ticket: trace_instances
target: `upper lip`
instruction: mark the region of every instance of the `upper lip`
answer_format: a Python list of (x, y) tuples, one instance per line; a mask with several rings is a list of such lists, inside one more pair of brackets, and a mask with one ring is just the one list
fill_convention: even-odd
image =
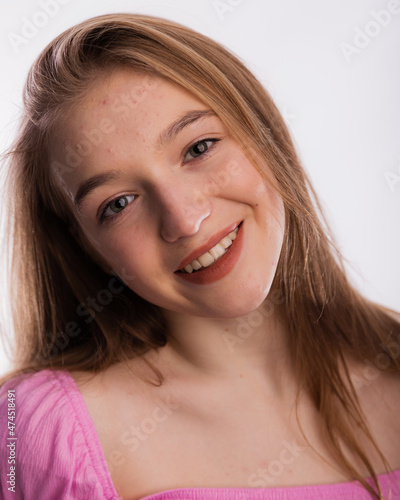
[(238, 225), (243, 221), (241, 219), (218, 232), (211, 237), (202, 245), (198, 247), (185, 257), (179, 264), (175, 272), (183, 268), (215, 246), (223, 237), (228, 235), (231, 232), (235, 230)]

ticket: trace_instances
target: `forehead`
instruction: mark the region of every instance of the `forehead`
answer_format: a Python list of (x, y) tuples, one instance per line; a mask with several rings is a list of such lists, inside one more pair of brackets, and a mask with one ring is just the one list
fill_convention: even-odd
[(113, 161), (118, 157), (128, 157), (134, 153), (150, 151), (155, 152), (160, 145), (157, 140), (161, 132), (184, 111), (192, 109), (202, 110), (208, 107), (187, 91), (163, 78), (129, 69), (119, 69), (100, 79), (84, 96), (76, 105), (71, 107), (57, 128), (49, 150), (51, 168), (57, 179), (65, 188), (76, 183), (78, 177), (82, 177), (91, 164), (98, 165), (109, 159)]
[(161, 128), (177, 115), (183, 109), (195, 105), (200, 109), (206, 109), (205, 105), (186, 90), (160, 77), (127, 69), (118, 69), (108, 76), (103, 78), (87, 92), (77, 105), (71, 107), (58, 131), (58, 136), (71, 139), (79, 139), (84, 135), (89, 136), (94, 134), (93, 129), (99, 129), (104, 132), (116, 129), (121, 133), (125, 127), (140, 126), (141, 130), (149, 133), (156, 128)]

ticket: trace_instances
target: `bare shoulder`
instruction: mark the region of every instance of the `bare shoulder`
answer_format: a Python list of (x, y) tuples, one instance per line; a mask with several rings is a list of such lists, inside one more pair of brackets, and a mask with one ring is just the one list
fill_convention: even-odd
[(371, 373), (368, 387), (362, 389), (360, 400), (372, 434), (388, 461), (392, 470), (400, 469), (400, 373), (389, 373), (382, 370), (373, 372), (371, 368)]
[[(373, 437), (388, 461), (392, 470), (400, 469), (400, 371), (396, 372), (389, 368), (390, 360), (389, 353), (383, 349), (373, 360), (364, 360), (363, 362), (349, 363), (350, 376), (367, 423)], [(375, 457), (376, 463), (381, 463), (375, 451), (371, 446), (369, 453), (370, 458)], [(393, 352), (394, 357), (400, 357), (400, 343), (395, 339), (397, 352)], [(366, 442), (367, 448), (371, 445)], [(400, 319), (400, 314), (395, 319)]]
[(106, 447), (108, 441), (107, 436), (111, 433), (111, 429), (119, 427), (115, 417), (118, 412), (118, 422), (123, 422), (126, 418), (133, 419), (144, 418), (146, 411), (154, 405), (155, 387), (145, 381), (152, 375), (146, 364), (139, 358), (129, 362), (129, 367), (124, 363), (119, 363), (97, 373), (89, 373), (81, 371), (74, 371), (70, 372), (86, 404), (89, 413), (99, 434), (100, 439)]
[[(119, 394), (126, 382), (127, 374), (122, 372), (122, 367), (118, 365), (114, 365), (100, 372), (90, 373), (82, 371), (74, 371), (70, 372), (87, 406), (89, 411), (96, 422), (109, 413), (104, 411), (109, 405)], [(135, 390), (140, 391), (140, 377), (134, 378), (134, 373), (132, 373), (132, 379), (135, 379), (135, 383), (130, 383), (129, 387), (132, 394)]]
[[(372, 405), (379, 401), (382, 405), (385, 401), (390, 406), (400, 405), (400, 371), (394, 371), (392, 367), (391, 358), (400, 360), (400, 337), (394, 335), (387, 348), (383, 344), (381, 349), (372, 360), (357, 361), (348, 357), (346, 359), (352, 381), (358, 395), (364, 402), (368, 402)], [(400, 323), (400, 312), (390, 310), (386, 310), (388, 315)]]
[(76, 371), (69, 371), (81, 393), (87, 397), (94, 396), (106, 396), (109, 391), (113, 391), (120, 386), (126, 378), (128, 373), (139, 381), (143, 379), (145, 372), (145, 362), (140, 357), (129, 361), (129, 365), (124, 363), (118, 363), (98, 372)]

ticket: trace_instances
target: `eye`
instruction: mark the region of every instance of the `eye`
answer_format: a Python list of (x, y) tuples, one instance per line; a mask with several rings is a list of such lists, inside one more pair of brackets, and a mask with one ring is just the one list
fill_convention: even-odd
[(113, 218), (125, 209), (128, 205), (135, 197), (135, 195), (124, 195), (114, 199), (105, 206), (100, 218), (100, 223), (106, 218)]
[[(209, 139), (204, 139), (195, 143), (195, 144), (190, 147), (186, 153), (185, 158), (184, 156), (185, 161), (189, 161), (192, 159), (194, 159), (204, 155), (205, 157), (207, 152), (211, 149), (212, 149), (212, 145), (220, 140), (221, 139), (217, 139), (211, 138)], [(191, 156), (192, 158), (189, 157)]]

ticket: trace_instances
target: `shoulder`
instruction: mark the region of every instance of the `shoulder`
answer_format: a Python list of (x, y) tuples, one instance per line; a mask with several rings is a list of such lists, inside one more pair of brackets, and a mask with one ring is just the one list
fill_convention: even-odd
[[(13, 392), (18, 399), (17, 403), (23, 413), (34, 408), (40, 411), (44, 411), (49, 403), (58, 401), (65, 399), (65, 391), (71, 378), (68, 373), (60, 370), (41, 370), (41, 371), (19, 375), (5, 382), (0, 389), (0, 404), (4, 404), (7, 399), (10, 392)], [(53, 409), (53, 411), (58, 411), (59, 407)]]
[[(39, 372), (23, 374), (9, 380), (0, 388), (0, 418), (2, 421), (7, 420), (7, 412), (10, 398), (14, 400), (15, 406), (15, 424), (22, 439), (26, 436), (27, 432), (34, 433), (34, 438), (38, 438), (39, 429), (45, 427), (46, 432), (42, 432), (42, 439), (49, 439), (51, 433), (55, 431), (55, 427), (61, 423), (66, 413), (66, 408), (68, 405), (68, 399), (66, 396), (66, 391), (68, 379), (67, 375), (62, 372), (58, 372), (49, 370), (44, 370)], [(4, 432), (4, 425), (0, 430), (0, 432)]]
[[(383, 350), (372, 360), (364, 360), (364, 362), (350, 363), (350, 377), (367, 424), (376, 442), (388, 461), (392, 470), (400, 470), (400, 373), (392, 371), (387, 368), (388, 354)], [(372, 446), (369, 450), (369, 457), (373, 458), (376, 453)], [(381, 461), (376, 457), (377, 468), (381, 469)], [(371, 447), (368, 441), (365, 446)], [(400, 344), (398, 348), (400, 354)]]
[(117, 498), (113, 493), (106, 467), (100, 459), (101, 453), (96, 446), (97, 442), (83, 401), (72, 377), (66, 370), (43, 370), (38, 372), (20, 375), (6, 382), (0, 389), (0, 438), (2, 443), (7, 442), (10, 446), (0, 452), (1, 469), (9, 471), (14, 467), (16, 490), (14, 495), (3, 483), (0, 489), (4, 497), (21, 498), (73, 498), (77, 500), (85, 498)]
[(77, 409), (74, 399), (74, 390), (73, 381), (67, 372), (59, 370), (43, 370), (38, 372), (20, 375), (6, 382), (0, 389), (0, 405), (1, 411), (0, 416), (2, 420), (7, 419), (7, 409), (10, 396), (14, 398), (15, 406), (17, 432), (23, 440), (28, 434), (32, 434), (33, 442), (38, 439), (41, 443), (50, 442), (53, 435), (60, 430), (71, 431), (78, 423), (77, 419), (71, 418)]

